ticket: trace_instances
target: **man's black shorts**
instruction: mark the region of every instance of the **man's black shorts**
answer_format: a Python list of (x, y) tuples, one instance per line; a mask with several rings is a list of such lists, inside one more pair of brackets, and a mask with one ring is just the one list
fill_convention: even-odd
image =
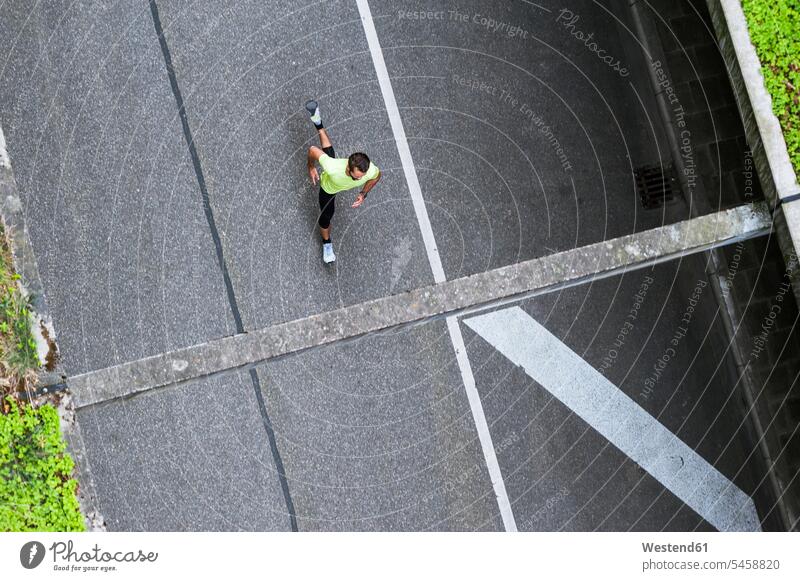
[[(319, 195), (319, 199), (320, 215), (318, 221), (319, 226), (324, 229), (328, 228), (335, 211), (335, 194), (327, 194), (320, 184)], [(335, 152), (332, 146), (323, 148), (323, 152), (332, 158), (335, 158)]]

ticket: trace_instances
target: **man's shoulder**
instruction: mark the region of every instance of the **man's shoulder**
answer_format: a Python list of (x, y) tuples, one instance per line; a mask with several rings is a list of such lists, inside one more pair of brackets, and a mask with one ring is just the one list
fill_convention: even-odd
[(320, 157), (320, 160), (324, 158), (326, 161), (331, 162), (342, 164), (342, 163), (346, 164), (348, 160), (346, 158), (332, 157), (326, 153), (322, 153), (324, 154)]
[(347, 162), (347, 158), (336, 158), (332, 157), (325, 153), (319, 159), (320, 165), (322, 165), (324, 169), (331, 168), (331, 169), (343, 167)]

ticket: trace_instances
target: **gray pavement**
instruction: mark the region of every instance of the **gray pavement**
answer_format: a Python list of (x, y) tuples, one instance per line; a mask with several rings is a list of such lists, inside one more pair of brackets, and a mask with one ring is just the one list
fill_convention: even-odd
[(58, 336), (65, 369), (70, 375), (232, 333), (233, 327), (193, 171), (147, 5), (121, 2), (104, 10), (83, 2), (76, 5), (5, 3), (0, 24), (0, 36), (12, 43), (0, 64), (0, 114), (20, 194)]
[[(259, 366), (259, 394), (247, 376), (234, 375), (102, 404), (79, 413), (101, 509), (113, 530), (285, 530), (291, 527), (267, 428), (273, 428), (299, 530), (499, 530), (503, 525), (445, 324), (435, 323), (309, 352)], [(163, 2), (157, 4), (244, 328), (250, 330), (430, 284), (433, 280), (355, 1), (343, 0), (318, 4)], [(147, 4), (30, 8), (19, 2), (0, 23), (0, 37), (16, 39), (0, 70), (0, 112), (67, 370), (77, 373), (234, 333), (230, 305), (151, 14)], [(680, 202), (660, 211), (642, 211), (633, 188), (631, 168), (666, 155), (658, 129), (648, 130), (654, 111), (642, 109), (633, 86), (555, 21), (560, 6), (479, 2), (444, 4), (374, 2), (370, 4), (448, 279), (683, 219), (687, 215)], [(461, 325), (520, 530), (690, 529), (707, 525), (519, 373)], [(315, 191), (305, 174), (305, 149), (317, 139), (301, 105), (309, 97), (317, 97), (339, 156), (364, 148), (385, 173), (361, 210), (349, 209), (350, 193), (339, 197), (333, 235), (339, 259), (334, 268), (321, 265)], [(633, 275), (522, 304), (595, 366), (617, 331), (640, 277)], [(642, 342), (641, 364), (620, 387), (631, 390), (661, 354), (702, 267), (695, 261), (661, 268), (648, 305), (653, 339)], [(744, 474), (733, 409), (707, 438), (698, 437), (724, 401), (730, 385), (721, 374), (681, 435), (709, 461), (729, 443), (719, 468), (746, 490), (753, 488)], [(712, 368), (698, 365), (677, 391), (666, 387), (650, 400), (669, 428), (678, 430)], [(571, 9), (609, 52), (623, 60), (631, 50), (616, 21), (593, 2), (574, 2)], [(700, 323), (661, 385), (673, 385), (698, 349), (711, 361), (723, 358), (718, 327)], [(399, 9), (447, 11), (444, 21), (399, 16)], [(482, 14), (528, 34), (493, 32), (480, 24)], [(658, 305), (669, 315), (659, 327)]]
[(398, 333), (383, 334), (343, 346), (333, 346), (263, 365), (259, 371), (287, 467), (293, 498), (298, 514), (298, 527), (304, 530), (502, 530), (502, 525), (445, 324), (439, 321)]
[(290, 519), (285, 505), (275, 464), (266, 443), (267, 439), (249, 374), (243, 373), (233, 376), (206, 380), (191, 386), (185, 386), (79, 410), (78, 419), (92, 467), (100, 506), (109, 530), (153, 531), (242, 530), (290, 530)]
[[(629, 83), (598, 59), (555, 21), (559, 10), (551, 6), (545, 11), (524, 3), (509, 3), (499, 8), (482, 2), (450, 3), (402, 3), (378, 1), (370, 4), (395, 90), (435, 231), (440, 234), (440, 247), (448, 279), (675, 221), (680, 214), (644, 213), (639, 206), (631, 181), (632, 168), (658, 156), (652, 136), (641, 134), (645, 116)], [(591, 2), (576, 2), (573, 9), (587, 26), (604, 31), (602, 41), (609, 53), (625, 57), (615, 21)], [(496, 22), (522, 29), (509, 36), (510, 29), (489, 30), (480, 23), (490, 16)], [(408, 10), (432, 11), (441, 18), (423, 21), (408, 15)]]
[[(270, 1), (221, 12), (215, 3), (164, 3), (160, 11), (204, 168), (213, 205), (246, 328), (256, 328), (432, 283), (405, 182), (355, 4), (347, 1), (298, 6), (286, 12), (283, 2)], [(381, 189), (359, 213), (348, 208), (354, 196), (339, 197), (333, 233), (334, 241), (342, 258), (335, 268), (327, 268), (320, 261), (316, 189), (310, 184), (305, 167), (307, 147), (320, 144), (302, 106), (312, 96), (322, 102), (325, 124), (339, 156), (364, 148), (384, 171)], [(240, 39), (234, 50), (229, 39)]]

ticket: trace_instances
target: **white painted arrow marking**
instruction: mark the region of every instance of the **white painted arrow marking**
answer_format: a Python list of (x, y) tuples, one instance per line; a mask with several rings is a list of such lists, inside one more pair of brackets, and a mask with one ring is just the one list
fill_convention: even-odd
[(526, 373), (712, 525), (722, 531), (760, 531), (760, 523), (752, 499), (561, 341), (519, 307), (513, 307), (464, 320), (466, 324), (515, 364), (521, 366)]

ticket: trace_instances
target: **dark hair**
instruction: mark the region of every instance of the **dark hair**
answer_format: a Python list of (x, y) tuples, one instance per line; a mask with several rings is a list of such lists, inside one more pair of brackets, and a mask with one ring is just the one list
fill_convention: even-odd
[(366, 173), (369, 168), (370, 164), (370, 160), (366, 154), (359, 152), (357, 152), (350, 155), (348, 159), (348, 166), (350, 170), (357, 169), (361, 171)]

